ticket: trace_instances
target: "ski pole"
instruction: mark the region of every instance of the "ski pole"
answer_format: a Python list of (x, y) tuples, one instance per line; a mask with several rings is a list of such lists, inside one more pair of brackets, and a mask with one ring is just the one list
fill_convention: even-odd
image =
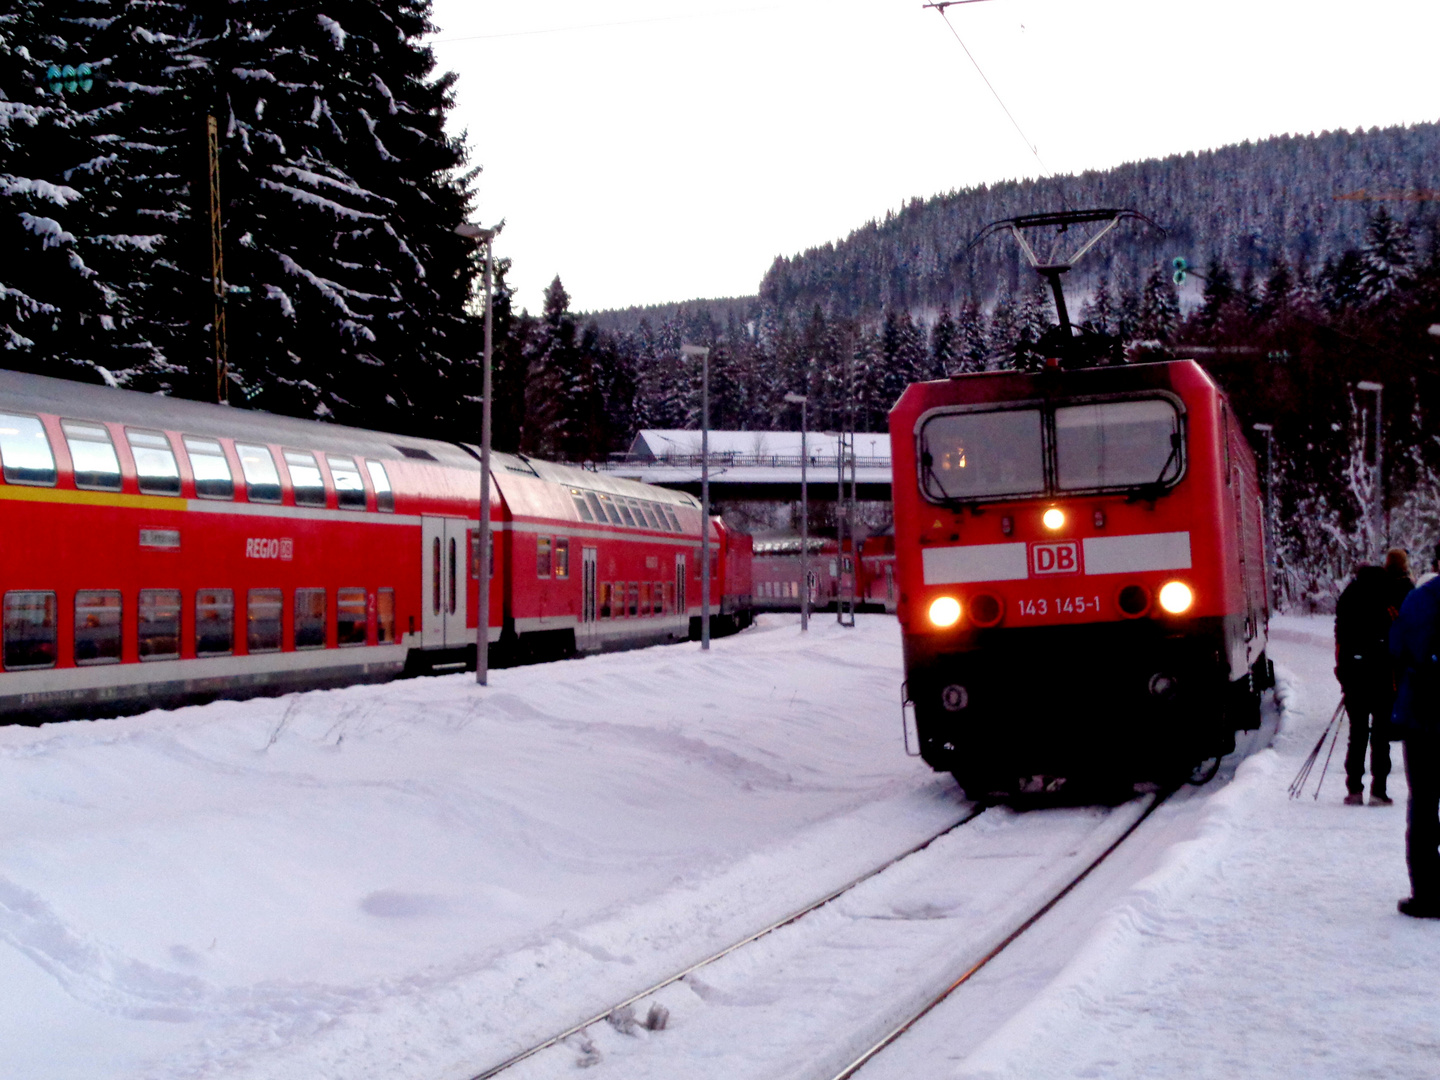
[[(1313, 798), (1318, 801), (1318, 799), (1338, 737), (1341, 725), (1336, 722), (1334, 734), (1331, 739), (1331, 743), (1321, 775), (1314, 793)], [(1342, 697), (1341, 708), (1343, 709), (1344, 705), (1344, 701)], [(1337, 720), (1339, 715), (1337, 711)]]
[(1322, 732), (1313, 749), (1303, 763), (1299, 771), (1289, 787), (1289, 797), (1293, 799), (1299, 797), (1303, 792), (1303, 788), (1323, 747), (1324, 743), (1344, 706), (1343, 699)]

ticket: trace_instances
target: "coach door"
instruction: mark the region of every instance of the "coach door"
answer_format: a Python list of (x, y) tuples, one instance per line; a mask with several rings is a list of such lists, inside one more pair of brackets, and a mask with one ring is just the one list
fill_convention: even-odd
[(597, 618), (597, 549), (593, 547), (582, 547), (582, 607), (578, 646), (584, 648), (593, 646), (596, 634)]
[(422, 521), (424, 579), (423, 583), (424, 613), (422, 632), (422, 646), (428, 648), (457, 648), (469, 644), (472, 639), (466, 624), (466, 521), (462, 519), (423, 516)]
[(678, 553), (676, 557), (675, 575), (676, 614), (688, 617), (687, 588), (687, 571), (686, 556)]

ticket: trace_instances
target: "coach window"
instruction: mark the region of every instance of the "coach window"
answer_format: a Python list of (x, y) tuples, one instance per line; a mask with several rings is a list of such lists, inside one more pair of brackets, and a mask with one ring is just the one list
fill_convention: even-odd
[(638, 608), (640, 616), (648, 616), (651, 614), (652, 603), (651, 594), (651, 583), (645, 582), (639, 584), (639, 603)]
[(247, 649), (249, 653), (279, 652), (282, 646), (283, 597), (281, 589), (275, 588), (249, 589), (247, 616)]
[(181, 437), (190, 461), (197, 496), (206, 499), (232, 500), (234, 496), (234, 483), (230, 467), (220, 443), (216, 440), (187, 436)]
[(342, 647), (364, 645), (367, 639), (367, 606), (366, 589), (358, 587), (342, 587), (337, 590), (337, 644)]
[(290, 475), (296, 505), (323, 507), (326, 503), (326, 492), (323, 478), (313, 454), (303, 451), (285, 450), (284, 454), (286, 465)]
[(556, 579), (567, 579), (569, 567), (569, 540), (565, 538), (557, 538), (554, 545), (553, 574)]
[(585, 500), (596, 522), (605, 524), (607, 520), (606, 515), (598, 497), (595, 493), (586, 491), (585, 494)]
[(14, 591), (4, 594), (3, 652), (4, 667), (8, 670), (17, 670), (52, 667), (56, 664), (58, 647), (58, 606), (56, 593), (47, 591)]
[(391, 588), (382, 588), (377, 591), (377, 633), (376, 638), (377, 644), (392, 644), (396, 641), (395, 630), (395, 590)]
[(335, 486), (339, 509), (366, 510), (366, 496), (360, 473), (352, 458), (326, 454), (327, 459)]
[(326, 591), (322, 588), (299, 588), (295, 592), (294, 628), (296, 650), (323, 648), (326, 643)]
[(657, 512), (659, 508), (648, 502), (641, 504), (648, 524), (653, 528), (659, 530), (666, 530), (668, 527), (664, 521), (663, 515)]
[(122, 609), (121, 593), (117, 590), (77, 590), (75, 597), (74, 659), (76, 664), (82, 666), (117, 663), (121, 661), (122, 633), (121, 623)]
[(636, 617), (639, 613), (639, 583), (631, 582), (628, 587), (629, 591), (627, 614), (631, 617)]
[(537, 558), (536, 563), (538, 578), (550, 578), (552, 571), (552, 541), (550, 537), (538, 537), (537, 542)]
[(673, 583), (665, 582), (663, 589), (663, 609), (665, 614), (670, 614), (674, 612), (675, 606), (675, 595)]
[(109, 433), (103, 425), (95, 423), (67, 420), (61, 422), (72, 460), (75, 484), (79, 488), (85, 489), (119, 491), (121, 487), (121, 470)]
[(622, 520), (620, 512), (615, 503), (610, 496), (601, 494), (599, 498), (606, 515), (611, 523), (618, 525), (622, 524)]
[(394, 512), (394, 496), (386, 471), (380, 461), (366, 460), (365, 464), (370, 475), (376, 498), (376, 509), (382, 512)]
[(663, 583), (657, 582), (652, 584), (652, 613), (657, 616), (664, 614), (664, 608), (662, 599), (663, 595)]
[(234, 648), (234, 595), (232, 589), (199, 589), (196, 593), (195, 650), (197, 656), (217, 656), (230, 655)]
[(612, 618), (612, 587), (610, 583), (601, 583), (599, 587), (599, 619), (608, 619)]
[(164, 432), (126, 429), (127, 438), (135, 461), (141, 493), (160, 495), (179, 495), (181, 490), (179, 469), (169, 441)]
[(271, 451), (265, 446), (236, 443), (236, 451), (239, 456), (246, 483), (248, 501), (260, 503), (280, 503), (282, 491), (278, 473)]
[(684, 532), (675, 513), (667, 507), (666, 510), (667, 517), (673, 531), (677, 533)]
[(582, 492), (577, 489), (571, 489), (572, 500), (579, 515), (582, 521), (589, 522), (593, 522), (594, 518), (586, 502)]
[(629, 507), (624, 501), (617, 499), (616, 505), (621, 516), (624, 524), (628, 526), (635, 526), (636, 522)]
[(139, 659), (143, 661), (170, 660), (180, 658), (181, 591), (177, 589), (143, 589), (139, 591), (138, 612)]
[(0, 414), (0, 463), (7, 483), (43, 486), (55, 486), (57, 476), (53, 454), (43, 426), (37, 417)]
[(1080, 490), (1104, 488), (1128, 488), (1173, 482), (1182, 472), (1182, 444), (1179, 413), (1171, 403), (1163, 398), (1104, 402), (1055, 408), (1057, 486), (1061, 490)]

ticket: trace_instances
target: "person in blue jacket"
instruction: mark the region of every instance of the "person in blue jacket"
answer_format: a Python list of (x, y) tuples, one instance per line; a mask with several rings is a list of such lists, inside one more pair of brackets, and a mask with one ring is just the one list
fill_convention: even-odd
[(1390, 649), (1398, 677), (1398, 688), (1392, 715), (1395, 736), (1404, 740), (1405, 773), (1409, 789), (1406, 842), (1412, 895), (1398, 903), (1400, 913), (1419, 918), (1440, 918), (1440, 577), (1434, 577), (1408, 594), (1390, 631)]

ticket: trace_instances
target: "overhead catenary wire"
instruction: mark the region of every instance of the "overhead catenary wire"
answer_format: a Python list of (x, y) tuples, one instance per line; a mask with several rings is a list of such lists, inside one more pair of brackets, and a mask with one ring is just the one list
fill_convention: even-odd
[(771, 11), (787, 6), (784, 2), (743, 8), (710, 10), (676, 15), (652, 16), (633, 19), (573, 24), (539, 28), (433, 39), (431, 44), (449, 44), (475, 41), (548, 35), (575, 31), (626, 27), (746, 14)]
[(1043, 172), (1050, 172), (1038, 152), (1038, 148), (1025, 133), (958, 33), (948, 16), (947, 8), (962, 3), (982, 2), (982, 0), (939, 0), (939, 2), (926, 3), (923, 6), (937, 11), (988, 88), (1041, 168)]

